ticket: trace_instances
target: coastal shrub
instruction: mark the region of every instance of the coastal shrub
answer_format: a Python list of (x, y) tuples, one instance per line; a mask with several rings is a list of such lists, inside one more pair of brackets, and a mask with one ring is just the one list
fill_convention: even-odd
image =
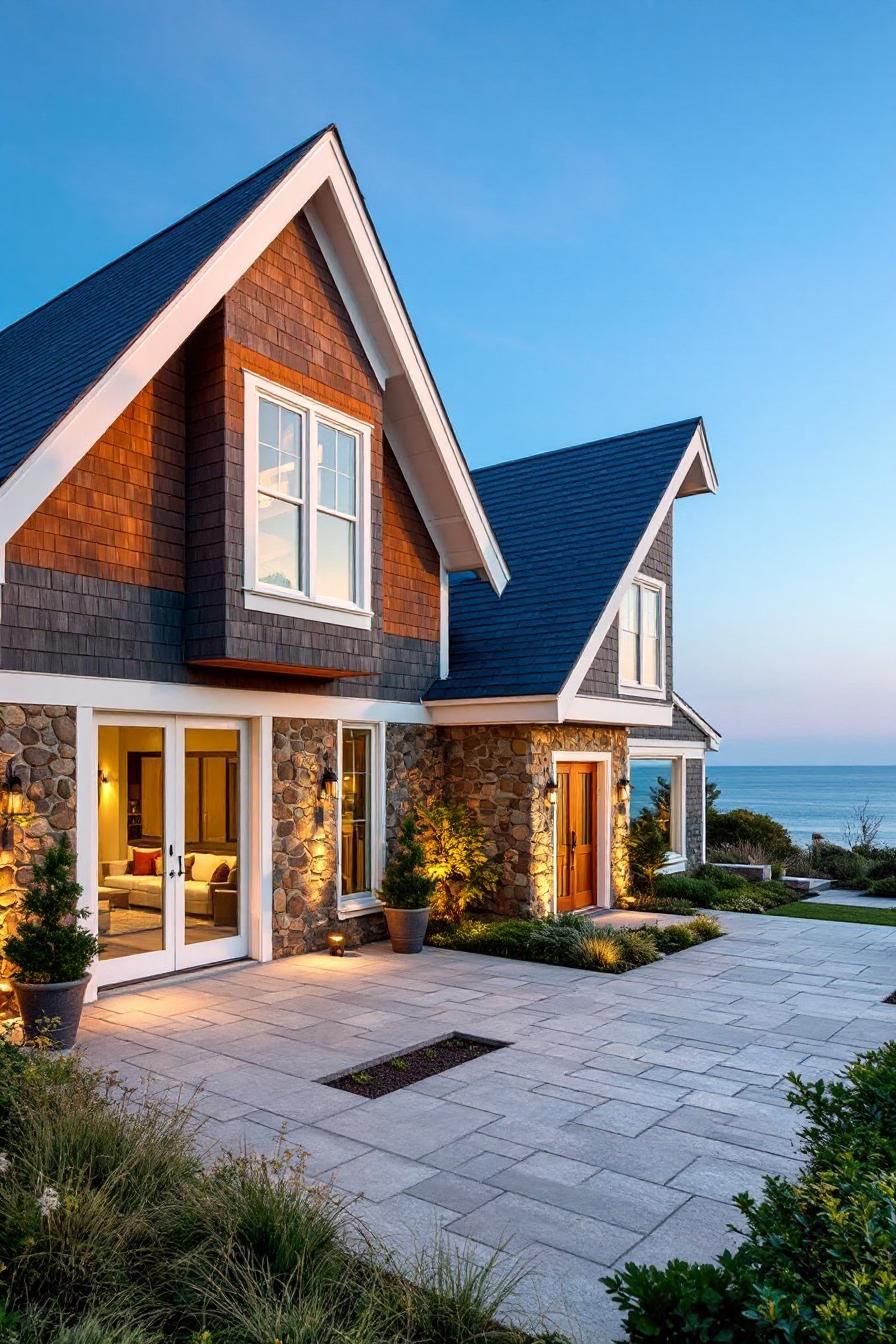
[(300, 1157), (282, 1149), (272, 1157), (227, 1154), (209, 1168), (200, 1161), (190, 1109), (120, 1087), (77, 1061), (29, 1051), (15, 1063), (5, 1051), (0, 1056), (0, 1073), (15, 1076), (5, 1126), (0, 1198), (0, 1260), (3, 1266), (0, 1338), (7, 1344), (266, 1344), (433, 1344), (534, 1344), (529, 1334), (497, 1323), (505, 1299), (519, 1284), (520, 1274), (501, 1275), (493, 1260), (474, 1265), (444, 1250), (418, 1259), (409, 1276), (330, 1189), (307, 1182)]
[(586, 918), (572, 914), (567, 914), (532, 922), (528, 944), (528, 955), (533, 960), (544, 963), (571, 966), (579, 963), (581, 956), (581, 940), (594, 932), (594, 924)]
[(636, 895), (651, 898), (656, 894), (656, 885), (660, 871), (667, 861), (668, 847), (667, 833), (662, 830), (654, 813), (645, 808), (631, 824), (628, 839), (628, 853), (632, 887)]
[(508, 919), (493, 921), (471, 920), (460, 924), (433, 928), (427, 936), (427, 942), (434, 946), (481, 953), (485, 955), (500, 956), (516, 959), (526, 959), (532, 921), (520, 919)]
[(802, 877), (812, 877), (817, 875), (811, 847), (794, 846), (790, 854), (785, 861), (785, 868), (787, 876)]
[(724, 935), (724, 931), (720, 923), (714, 916), (701, 914), (695, 917), (691, 922), (691, 927), (695, 932), (700, 942), (708, 941)]
[(661, 1269), (632, 1264), (602, 1280), (622, 1311), (626, 1339), (635, 1344), (650, 1341), (724, 1341), (731, 1344), (886, 1344), (896, 1337), (896, 1281), (893, 1234), (896, 1211), (896, 1041), (855, 1059), (839, 1080), (805, 1082), (793, 1074), (788, 1101), (807, 1117), (803, 1133), (804, 1169), (796, 1181), (768, 1177), (762, 1201), (743, 1194), (735, 1200), (746, 1226), (746, 1238), (735, 1252), (725, 1252), (711, 1265), (674, 1260)]
[(720, 846), (743, 845), (754, 846), (768, 856), (766, 861), (777, 859), (786, 860), (793, 847), (791, 836), (785, 827), (768, 815), (745, 809), (737, 809), (727, 812), (713, 810), (707, 816), (707, 846), (714, 851)]
[(896, 897), (896, 875), (883, 877), (872, 882), (868, 889), (868, 893), (875, 896), (886, 897)]
[(695, 876), (710, 881), (714, 887), (720, 890), (742, 890), (753, 885), (741, 875), (717, 866), (712, 863), (706, 863), (695, 869)]
[(767, 865), (775, 861), (765, 848), (759, 844), (746, 842), (715, 845), (709, 848), (707, 852), (709, 863), (726, 864), (757, 865)]
[(679, 923), (656, 928), (653, 932), (653, 940), (657, 949), (664, 954), (673, 953), (695, 945), (699, 940), (696, 932), (687, 923)]
[(707, 904), (706, 908), (714, 909), (737, 913), (764, 913), (764, 905), (749, 891), (718, 891)]
[(656, 898), (683, 901), (695, 906), (709, 906), (718, 889), (715, 883), (705, 878), (693, 877), (681, 874), (661, 877), (656, 882)]
[(821, 843), (813, 846), (813, 860), (818, 873), (844, 887), (860, 889), (867, 885), (869, 864), (868, 860), (863, 856), (843, 847), (827, 843)]
[(695, 907), (686, 899), (662, 897), (658, 895), (652, 898), (645, 897), (637, 899), (636, 908), (638, 912), (647, 912), (689, 916), (695, 913)]
[(869, 866), (867, 872), (867, 877), (870, 882), (874, 882), (891, 877), (896, 877), (896, 850), (877, 850), (869, 858)]
[(650, 964), (660, 959), (660, 953), (657, 947), (652, 928), (630, 929), (621, 928), (614, 931), (628, 970)]
[(500, 879), (500, 867), (488, 853), (486, 830), (471, 810), (462, 803), (449, 800), (420, 804), (416, 811), (416, 833), (423, 851), (425, 871), (435, 886), (430, 905), (432, 919), (459, 923), (469, 905), (481, 905), (485, 897), (494, 892)]

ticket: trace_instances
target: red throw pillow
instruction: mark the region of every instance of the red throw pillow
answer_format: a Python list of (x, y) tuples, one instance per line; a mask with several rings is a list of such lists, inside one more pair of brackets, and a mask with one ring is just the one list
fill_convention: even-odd
[(230, 867), (226, 862), (222, 862), (216, 867), (211, 876), (210, 883), (222, 883), (226, 882), (230, 871)]
[(161, 855), (161, 849), (149, 850), (133, 849), (133, 876), (145, 876), (156, 875), (156, 861)]

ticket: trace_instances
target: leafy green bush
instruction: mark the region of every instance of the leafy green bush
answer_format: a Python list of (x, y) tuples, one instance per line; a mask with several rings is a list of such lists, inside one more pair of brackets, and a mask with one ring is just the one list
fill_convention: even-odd
[(0, 1054), (0, 1085), (12, 1099), (3, 1117), (3, 1170), (0, 1182), (0, 1258), (6, 1302), (0, 1310), (0, 1337), (21, 1344), (301, 1344), (531, 1344), (528, 1335), (496, 1321), (521, 1275), (497, 1273), (495, 1260), (476, 1266), (444, 1251), (420, 1259), (409, 1274), (352, 1216), (330, 1189), (307, 1183), (299, 1156), (282, 1150), (275, 1157), (225, 1156), (209, 1169), (199, 1161), (190, 1109), (119, 1088), (75, 1060), (27, 1052), (15, 1063), (5, 1051)]
[(868, 890), (869, 894), (876, 896), (887, 897), (896, 897), (896, 875), (886, 876), (872, 882)]
[(679, 923), (656, 928), (653, 934), (653, 940), (657, 949), (664, 954), (673, 953), (695, 945), (698, 941), (696, 932), (687, 923)]
[(658, 898), (684, 901), (692, 905), (706, 907), (710, 905), (717, 892), (717, 883), (706, 878), (683, 875), (660, 876), (656, 884), (656, 894)]
[(20, 918), (16, 931), (5, 940), (4, 956), (13, 965), (12, 978), (26, 983), (41, 984), (77, 981), (84, 976), (90, 963), (98, 954), (100, 946), (95, 936), (78, 925), (78, 919), (87, 915), (87, 910), (79, 908), (78, 902), (83, 890), (74, 878), (74, 854), (66, 836), (49, 848), (43, 858), (34, 860), (32, 879), (20, 903)]
[(854, 1060), (841, 1080), (805, 1082), (792, 1074), (789, 1101), (807, 1115), (803, 1138), (806, 1166), (797, 1182), (768, 1178), (762, 1202), (743, 1194), (735, 1201), (746, 1222), (746, 1239), (735, 1253), (724, 1253), (713, 1266), (672, 1260), (663, 1270), (631, 1264), (603, 1281), (622, 1309), (628, 1341), (725, 1341), (735, 1344), (886, 1344), (896, 1338), (896, 1278), (893, 1228), (896, 1221), (896, 1041)]
[(487, 833), (472, 811), (462, 803), (450, 800), (419, 805), (417, 809), (417, 831), (424, 853), (426, 871), (434, 883), (434, 893), (431, 906), (433, 919), (454, 922), (460, 921), (468, 905), (480, 903), (484, 897), (496, 890), (500, 877), (500, 867), (489, 855), (487, 847)]
[(753, 846), (767, 856), (766, 862), (779, 859), (785, 861), (793, 847), (791, 836), (784, 826), (767, 815), (746, 809), (737, 809), (727, 812), (713, 810), (706, 815), (706, 836), (707, 845), (711, 850), (720, 846), (743, 845)]
[(707, 904), (707, 908), (737, 913), (764, 913), (764, 905), (752, 894), (752, 890), (748, 889), (743, 891), (737, 890), (717, 891), (714, 896)]
[(702, 865), (695, 870), (695, 875), (700, 878), (709, 880), (718, 890), (741, 890), (750, 888), (754, 885), (741, 875), (720, 867), (712, 863), (707, 863)]
[(863, 889), (867, 884), (868, 878), (869, 862), (865, 857), (851, 850), (832, 844), (822, 843), (813, 847), (813, 861), (816, 871), (824, 877), (829, 878), (845, 888)]
[(532, 920), (509, 919), (496, 921), (466, 921), (460, 924), (434, 928), (426, 939), (433, 946), (526, 960)]
[(694, 915), (695, 911), (694, 907), (687, 899), (662, 897), (658, 895), (652, 898), (639, 898), (635, 908), (639, 912), (650, 912), (689, 916)]
[(751, 884), (746, 894), (753, 900), (757, 901), (765, 909), (770, 909), (783, 905), (790, 904), (799, 899), (799, 894), (786, 886), (783, 882), (773, 880), (763, 883)]
[(870, 882), (875, 882), (890, 877), (896, 877), (896, 850), (878, 850), (869, 856), (869, 866), (867, 872), (867, 877)]

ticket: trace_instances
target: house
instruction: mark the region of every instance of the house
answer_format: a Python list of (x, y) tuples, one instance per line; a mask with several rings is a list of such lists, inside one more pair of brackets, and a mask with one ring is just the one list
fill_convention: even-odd
[(414, 800), (438, 793), (461, 797), (487, 822), (504, 870), (495, 905), (502, 910), (605, 907), (625, 888), (630, 760), (665, 761), (671, 786), (670, 869), (700, 861), (703, 851), (703, 762), (718, 736), (672, 689), (672, 520), (676, 499), (717, 489), (700, 419), (469, 471), (335, 129), (331, 126), (0, 333), (0, 814), (13, 792), (28, 799), (30, 814), (11, 823), (0, 859), (0, 917), (28, 878), (30, 858), (53, 837), (70, 836), (92, 923), (104, 937), (94, 988), (235, 958), (267, 959), (320, 947), (337, 926), (355, 943), (384, 933), (376, 892), (389, 840)]

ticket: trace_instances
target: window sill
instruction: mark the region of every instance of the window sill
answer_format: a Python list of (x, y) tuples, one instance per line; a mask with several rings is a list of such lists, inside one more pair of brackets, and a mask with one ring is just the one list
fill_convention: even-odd
[(619, 683), (619, 692), (620, 696), (655, 699), (656, 700), (666, 700), (666, 692), (664, 687), (650, 687), (627, 683)]
[(340, 920), (352, 918), (363, 915), (379, 912), (384, 909), (383, 903), (370, 893), (361, 893), (338, 898), (338, 904), (337, 915)]
[(346, 607), (316, 602), (300, 596), (283, 596), (259, 589), (244, 588), (244, 603), (246, 610), (254, 611), (341, 626), (345, 628), (368, 630), (372, 628), (373, 611), (352, 607)]

